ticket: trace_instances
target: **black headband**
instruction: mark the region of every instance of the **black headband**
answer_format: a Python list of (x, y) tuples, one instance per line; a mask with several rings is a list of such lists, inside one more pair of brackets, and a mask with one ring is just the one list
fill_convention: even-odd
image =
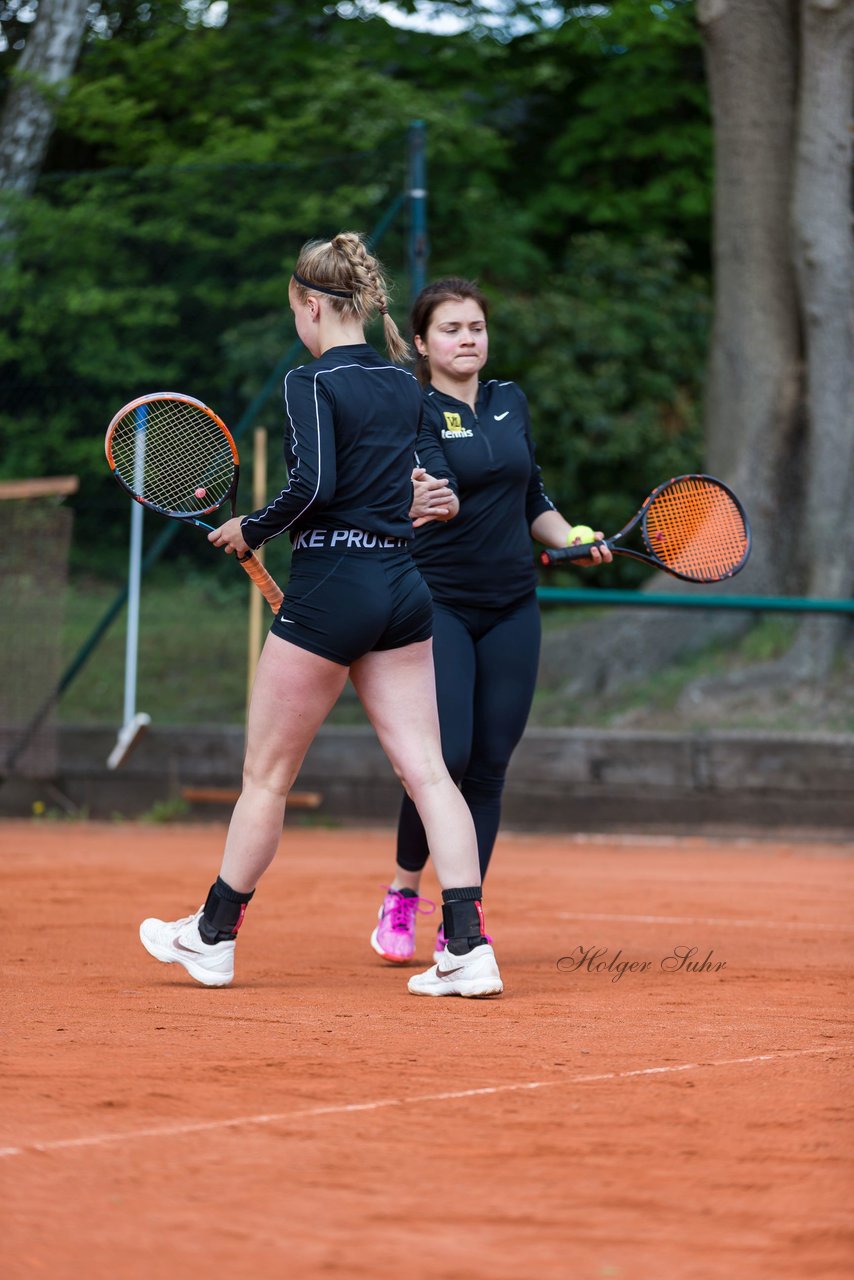
[(298, 284), (311, 291), (317, 291), (331, 296), (348, 299), (352, 299), (354, 295), (352, 291), (341, 290), (313, 283), (304, 278), (295, 271), (292, 274), (294, 279)]

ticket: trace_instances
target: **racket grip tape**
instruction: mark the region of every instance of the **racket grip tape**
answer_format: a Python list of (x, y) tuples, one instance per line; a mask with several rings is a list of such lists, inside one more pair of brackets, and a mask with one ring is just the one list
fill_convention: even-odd
[(540, 560), (543, 565), (550, 566), (564, 562), (588, 558), (592, 548), (605, 545), (604, 540), (596, 540), (595, 542), (554, 549), (543, 550), (540, 555)]
[(274, 612), (278, 612), (284, 595), (281, 589), (251, 550), (245, 557), (238, 557), (238, 561), (265, 598)]

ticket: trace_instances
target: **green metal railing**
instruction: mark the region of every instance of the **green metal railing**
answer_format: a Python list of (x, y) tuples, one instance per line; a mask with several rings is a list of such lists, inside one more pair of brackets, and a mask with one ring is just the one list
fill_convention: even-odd
[(854, 599), (843, 599), (767, 596), (729, 596), (665, 593), (649, 593), (637, 590), (600, 589), (582, 590), (541, 586), (537, 591), (538, 598), (542, 604), (563, 604), (589, 606), (614, 605), (647, 608), (665, 607), (726, 609), (746, 611), (854, 614)]

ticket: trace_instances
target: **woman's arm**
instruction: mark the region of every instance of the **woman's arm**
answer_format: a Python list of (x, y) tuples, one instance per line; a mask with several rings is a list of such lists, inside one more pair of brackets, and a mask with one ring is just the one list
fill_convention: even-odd
[[(535, 518), (530, 526), (531, 535), (545, 546), (553, 548), (561, 548), (579, 543), (580, 539), (573, 536), (573, 528), (557, 510), (550, 510), (542, 513)], [(593, 546), (589, 557), (573, 561), (574, 564), (587, 565), (595, 565), (612, 562), (613, 557), (609, 548), (605, 546), (599, 547)], [(600, 531), (596, 531), (596, 539), (604, 539), (604, 534)]]
[(241, 522), (242, 536), (247, 546), (254, 549), (288, 529), (312, 509), (321, 509), (334, 499), (337, 481), (334, 415), (334, 406), (323, 383), (313, 378), (309, 369), (292, 370), (286, 377), (283, 392), (290, 446), (287, 486), (267, 506), (244, 517)]

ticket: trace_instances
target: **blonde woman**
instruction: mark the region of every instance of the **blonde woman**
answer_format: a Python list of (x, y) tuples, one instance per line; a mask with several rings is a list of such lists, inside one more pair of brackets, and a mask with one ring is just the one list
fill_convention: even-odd
[[(158, 961), (181, 964), (193, 978), (207, 986), (224, 986), (233, 980), (236, 938), (256, 886), (278, 850), (287, 798), (310, 744), (350, 677), (388, 758), (420, 814), (443, 893), (443, 920), (447, 945), (437, 964), (407, 984), (414, 994), (488, 996), (503, 990), (498, 968), (484, 930), (476, 837), (467, 804), (450, 778), (441, 754), (432, 657), (432, 607), (430, 594), (410, 554), (413, 455), (422, 416), (422, 395), (415, 377), (397, 364), (409, 352), (388, 310), (388, 293), (380, 265), (357, 233), (342, 233), (327, 241), (310, 241), (301, 251), (288, 289), (297, 332), (314, 361), (288, 373), (284, 381), (285, 451), (290, 479), (276, 499), (251, 515), (226, 521), (208, 539), (227, 553), (242, 554), (287, 531), (293, 543), (292, 569), (283, 602), (260, 657), (251, 700), (242, 790), (231, 819), (220, 869), (201, 909), (175, 923), (147, 918), (139, 928), (143, 945)], [(388, 360), (365, 341), (365, 325), (376, 313), (382, 317)], [(427, 471), (441, 460), (418, 456)]]

